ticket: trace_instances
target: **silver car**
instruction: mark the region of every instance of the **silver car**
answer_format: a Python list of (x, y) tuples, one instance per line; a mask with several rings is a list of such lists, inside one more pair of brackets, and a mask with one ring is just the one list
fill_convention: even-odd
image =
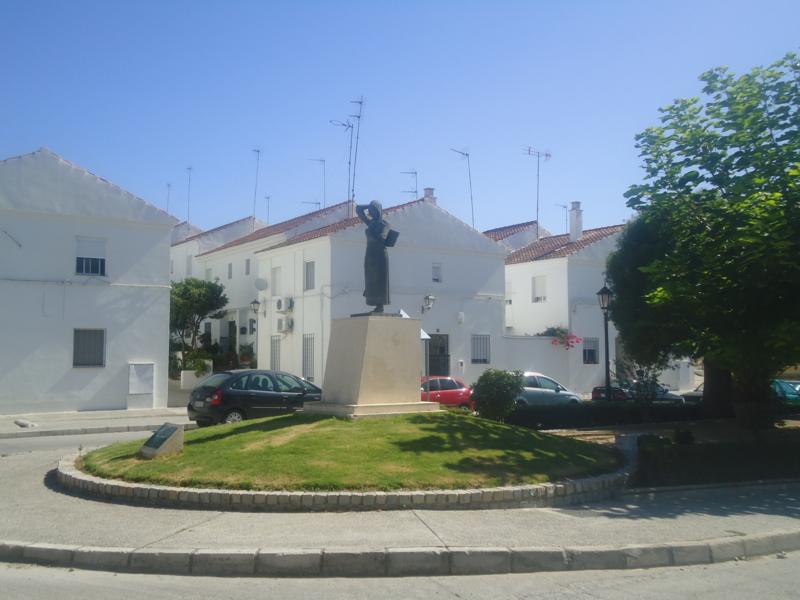
[(537, 372), (524, 372), (523, 377), (523, 390), (515, 400), (517, 407), (527, 406), (572, 405), (576, 406), (581, 404), (581, 397), (576, 393), (571, 391), (552, 378)]

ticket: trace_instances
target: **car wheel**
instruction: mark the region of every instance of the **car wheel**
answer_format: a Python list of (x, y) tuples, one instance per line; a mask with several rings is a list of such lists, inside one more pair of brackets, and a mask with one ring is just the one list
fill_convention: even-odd
[(464, 412), (471, 412), (471, 410), (468, 404), (467, 403), (463, 403), (459, 405), (459, 409)]
[(223, 423), (229, 424), (234, 423), (242, 422), (245, 418), (244, 414), (239, 410), (234, 409), (228, 412), (223, 419)]

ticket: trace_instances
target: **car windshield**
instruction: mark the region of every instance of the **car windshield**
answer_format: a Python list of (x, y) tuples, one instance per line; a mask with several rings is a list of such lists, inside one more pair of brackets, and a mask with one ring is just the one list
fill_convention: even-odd
[(230, 373), (216, 373), (211, 375), (205, 379), (201, 381), (199, 385), (205, 387), (217, 387), (221, 385), (226, 381), (232, 376)]
[(781, 392), (784, 394), (793, 395), (797, 395), (797, 390), (787, 382), (782, 380), (775, 380), (774, 383), (776, 390)]

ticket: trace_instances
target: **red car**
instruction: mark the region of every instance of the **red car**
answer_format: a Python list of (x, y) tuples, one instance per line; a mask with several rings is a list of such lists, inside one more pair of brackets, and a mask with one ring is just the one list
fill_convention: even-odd
[(452, 377), (440, 376), (421, 377), (421, 400), (426, 401), (437, 402), (443, 405), (458, 407), (467, 410), (475, 411), (475, 402), (471, 398), (473, 390), (467, 386), (460, 380)]

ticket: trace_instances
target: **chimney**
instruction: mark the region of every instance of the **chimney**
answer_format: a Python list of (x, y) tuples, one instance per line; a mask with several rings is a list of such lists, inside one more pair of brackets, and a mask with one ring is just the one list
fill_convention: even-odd
[(582, 212), (579, 201), (572, 201), (569, 213), (570, 227), (569, 234), (571, 242), (575, 242), (581, 237), (583, 232), (582, 223)]
[(424, 196), (422, 199), (435, 205), (437, 200), (434, 194), (434, 188), (430, 187), (426, 187), (424, 190)]
[(356, 204), (354, 200), (348, 200), (347, 205), (348, 218), (352, 218), (356, 217)]

